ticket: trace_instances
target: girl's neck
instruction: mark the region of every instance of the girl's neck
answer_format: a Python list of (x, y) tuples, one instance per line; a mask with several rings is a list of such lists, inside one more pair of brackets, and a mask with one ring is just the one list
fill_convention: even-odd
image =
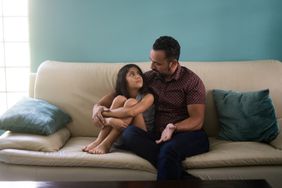
[(127, 91), (129, 92), (129, 96), (132, 98), (136, 98), (139, 92), (139, 89), (134, 89)]

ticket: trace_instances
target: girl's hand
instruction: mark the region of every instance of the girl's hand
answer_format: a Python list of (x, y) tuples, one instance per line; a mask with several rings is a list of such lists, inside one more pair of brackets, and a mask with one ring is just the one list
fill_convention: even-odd
[(101, 127), (105, 126), (106, 122), (104, 116), (103, 118), (102, 112), (105, 111), (109, 110), (109, 109), (103, 106), (94, 106), (93, 108), (92, 115), (92, 119), (94, 124), (96, 124), (96, 126), (101, 128)]
[(172, 138), (172, 134), (173, 134), (176, 128), (176, 126), (174, 124), (170, 123), (169, 123), (163, 131), (161, 135), (161, 138), (158, 140), (156, 140), (156, 143), (159, 144), (163, 142), (165, 142), (171, 139)]

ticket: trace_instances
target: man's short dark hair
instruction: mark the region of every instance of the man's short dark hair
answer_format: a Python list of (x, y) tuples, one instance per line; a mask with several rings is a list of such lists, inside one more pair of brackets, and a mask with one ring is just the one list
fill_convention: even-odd
[(181, 48), (177, 40), (176, 41), (173, 37), (167, 36), (162, 36), (158, 38), (153, 45), (153, 50), (164, 50), (166, 55), (166, 58), (171, 60), (172, 59), (176, 59), (177, 61), (179, 60), (180, 52), (180, 48)]

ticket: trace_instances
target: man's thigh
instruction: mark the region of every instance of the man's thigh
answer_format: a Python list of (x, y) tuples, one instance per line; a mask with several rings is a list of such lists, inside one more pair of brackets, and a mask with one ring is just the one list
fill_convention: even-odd
[(162, 153), (162, 150), (173, 150), (179, 154), (181, 159), (184, 160), (186, 156), (187, 157), (207, 152), (209, 149), (209, 145), (208, 138), (206, 134), (203, 130), (197, 130), (199, 131), (183, 132), (175, 133), (170, 141), (166, 142), (162, 144), (160, 149)]

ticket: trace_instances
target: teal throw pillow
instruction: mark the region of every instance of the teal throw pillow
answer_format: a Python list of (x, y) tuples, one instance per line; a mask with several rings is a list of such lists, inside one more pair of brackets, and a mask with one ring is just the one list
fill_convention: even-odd
[(26, 133), (44, 135), (49, 135), (64, 127), (68, 123), (71, 121), (71, 117), (67, 114), (54, 105), (47, 102), (43, 100), (30, 98), (25, 98), (20, 101), (13, 106), (4, 113), (0, 118), (0, 129), (13, 131), (11, 132)]
[(256, 141), (265, 142), (269, 143), (271, 141), (277, 136), (279, 132), (279, 128), (275, 114), (274, 106), (273, 106), (271, 98), (269, 96), (269, 89), (259, 91), (249, 92), (243, 92), (227, 91), (215, 89), (213, 92), (213, 96), (218, 114), (220, 129), (221, 127), (218, 137), (221, 139), (235, 141)]

